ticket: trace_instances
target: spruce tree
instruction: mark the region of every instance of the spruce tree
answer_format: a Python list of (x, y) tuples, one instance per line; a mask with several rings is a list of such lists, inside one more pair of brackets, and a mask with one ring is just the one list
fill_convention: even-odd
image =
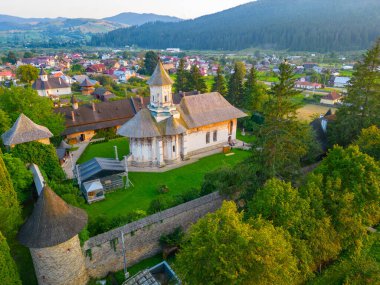
[(218, 92), (222, 95), (225, 96), (227, 95), (227, 91), (226, 80), (223, 74), (222, 75), (222, 70), (220, 66), (219, 66), (217, 70), (217, 73), (215, 77), (214, 78), (214, 82), (212, 87), (212, 91), (214, 92)]
[(12, 181), (6, 168), (3, 160), (0, 155), (0, 222), (0, 231), (4, 234), (7, 239), (13, 238), (21, 221), (21, 209), (19, 203), (17, 199), (17, 195), (13, 187)]
[(231, 104), (235, 105), (237, 107), (243, 107), (245, 99), (243, 98), (245, 97), (244, 90), (243, 82), (246, 74), (246, 70), (245, 66), (243, 62), (236, 62), (234, 66), (234, 73), (231, 75), (228, 86), (228, 94), (227, 98)]
[(188, 73), (185, 69), (185, 61), (182, 57), (182, 59), (180, 59), (178, 69), (177, 67), (176, 79), (174, 85), (175, 92), (180, 93), (178, 92), (185, 91), (186, 91), (187, 79), (188, 79), (187, 74)]
[(19, 276), (16, 265), (10, 253), (10, 250), (6, 240), (0, 231), (0, 276), (1, 284), (14, 285), (21, 285), (20, 277)]
[(146, 74), (148, 75), (152, 75), (156, 67), (159, 60), (159, 56), (153, 51), (148, 51), (145, 55), (144, 65)]
[(245, 108), (256, 112), (261, 112), (263, 108), (263, 106), (268, 97), (266, 93), (265, 86), (264, 86), (258, 82), (256, 69), (253, 66), (247, 76), (247, 79), (244, 85), (245, 99)]
[(195, 66), (192, 66), (190, 73), (188, 76), (188, 78), (186, 90), (189, 91), (195, 90), (201, 92), (199, 93), (203, 93), (207, 92), (207, 87), (204, 79), (201, 74), (199, 69), (198, 66), (194, 65)]
[(363, 128), (367, 128), (373, 125), (380, 126), (380, 72), (379, 68), (380, 64), (380, 40), (379, 38), (373, 48), (367, 51), (362, 60), (358, 62), (347, 90), (348, 94), (343, 100), (343, 106), (337, 112), (337, 117), (336, 122), (331, 125), (332, 127), (329, 132), (332, 143), (337, 143), (345, 146), (357, 138)]
[(254, 159), (260, 169), (260, 173), (264, 175), (264, 178), (273, 177), (277, 177), (290, 179), (298, 175), (301, 165), (301, 160), (309, 151), (315, 140), (312, 131), (308, 125), (297, 121), (296, 116), (297, 105), (293, 103), (292, 98), (300, 93), (294, 90), (295, 79), (292, 67), (286, 63), (282, 63), (279, 68), (280, 72), (278, 76), (279, 82), (273, 85), (269, 93), (269, 99), (264, 108), (264, 124), (260, 126), (254, 146)]

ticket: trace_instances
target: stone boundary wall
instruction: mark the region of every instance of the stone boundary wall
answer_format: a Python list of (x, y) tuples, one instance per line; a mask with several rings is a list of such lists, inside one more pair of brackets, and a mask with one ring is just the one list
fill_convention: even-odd
[(91, 238), (84, 244), (83, 249), (86, 261), (86, 266), (90, 277), (99, 278), (106, 276), (108, 272), (114, 272), (123, 269), (123, 251), (121, 234), (123, 234), (127, 261), (127, 267), (139, 262), (142, 260), (155, 255), (161, 251), (159, 240), (162, 235), (168, 234), (178, 227), (186, 230), (189, 226), (208, 213), (213, 212), (220, 208), (223, 199), (217, 191), (210, 194), (180, 205), (152, 215), (110, 231)]

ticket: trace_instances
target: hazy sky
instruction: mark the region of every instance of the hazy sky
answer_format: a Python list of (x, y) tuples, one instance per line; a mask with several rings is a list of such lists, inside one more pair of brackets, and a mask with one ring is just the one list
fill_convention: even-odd
[(123, 12), (154, 13), (158, 14), (175, 16), (183, 18), (194, 18), (203, 15), (220, 11), (252, 1), (253, 0), (65, 0), (61, 1), (47, 0), (0, 0), (0, 14), (5, 14), (23, 17), (67, 17), (74, 18), (78, 17), (97, 18), (101, 18), (111, 16)]

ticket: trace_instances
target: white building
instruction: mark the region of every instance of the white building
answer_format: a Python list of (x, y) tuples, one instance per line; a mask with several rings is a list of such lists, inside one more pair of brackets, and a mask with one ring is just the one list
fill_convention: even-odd
[(335, 77), (334, 82), (334, 87), (338, 87), (343, 88), (347, 86), (348, 85), (351, 78), (349, 77)]
[(182, 93), (177, 96), (172, 96), (172, 80), (159, 62), (152, 76), (148, 82), (150, 89), (150, 103), (147, 108), (141, 109), (134, 117), (119, 128), (118, 134), (129, 138), (131, 155), (128, 161), (132, 166), (150, 166), (160, 167), (168, 164), (174, 163), (205, 151), (219, 148), (236, 140), (237, 118), (243, 117), (247, 115), (231, 105), (223, 96), (216, 92), (186, 96)]
[(40, 74), (40, 75), (38, 79), (33, 83), (32, 88), (36, 90), (37, 91), (39, 96), (47, 97), (54, 96), (68, 95), (72, 93), (71, 91), (71, 87), (65, 80), (60, 77), (49, 77), (42, 67), (41, 69)]

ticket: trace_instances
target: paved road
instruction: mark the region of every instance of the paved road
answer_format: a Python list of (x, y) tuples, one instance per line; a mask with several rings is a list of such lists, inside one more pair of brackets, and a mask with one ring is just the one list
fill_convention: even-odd
[(89, 142), (82, 142), (80, 143), (72, 146), (74, 147), (78, 147), (78, 149), (74, 151), (70, 152), (71, 156), (71, 160), (70, 158), (66, 160), (66, 161), (62, 166), (63, 169), (66, 174), (66, 177), (69, 179), (73, 179), (74, 177), (73, 172), (73, 168), (76, 164), (77, 161), (86, 148), (88, 146)]

